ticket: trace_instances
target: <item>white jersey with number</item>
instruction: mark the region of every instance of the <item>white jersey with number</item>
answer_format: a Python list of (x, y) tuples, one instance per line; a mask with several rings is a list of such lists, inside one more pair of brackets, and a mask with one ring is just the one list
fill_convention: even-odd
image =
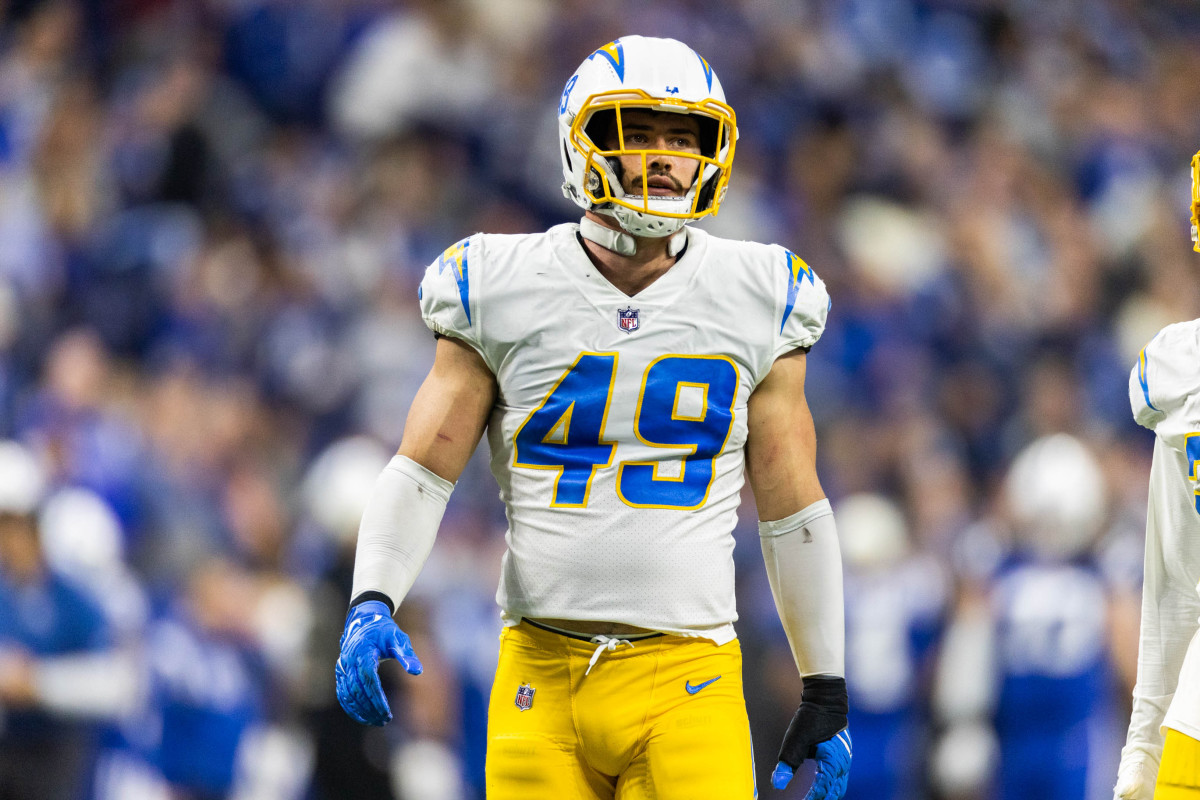
[(428, 269), (421, 286), (421, 310), (434, 332), (463, 340), (477, 350), (496, 377), (500, 391), (487, 428), (493, 468), (508, 514), (507, 546), (497, 600), (510, 624), (524, 617), (616, 622), (724, 642), (734, 637), (733, 533), (742, 485), (749, 396), (781, 354), (814, 344), (822, 333), (830, 301), (822, 282), (799, 257), (779, 246), (729, 241), (689, 228), (687, 248), (667, 272), (634, 297), (626, 296), (600, 275), (584, 251), (574, 223), (531, 235), (475, 235), (451, 247)]
[(1146, 535), (1146, 558), (1138, 677), (1128, 747), (1161, 752), (1163, 728), (1171, 728), (1200, 740), (1200, 636), (1197, 632), (1200, 615), (1200, 485), (1197, 481), (1197, 469), (1200, 464), (1200, 320), (1167, 326), (1144, 348), (1130, 376), (1130, 397), (1136, 421), (1157, 434), (1150, 480)]

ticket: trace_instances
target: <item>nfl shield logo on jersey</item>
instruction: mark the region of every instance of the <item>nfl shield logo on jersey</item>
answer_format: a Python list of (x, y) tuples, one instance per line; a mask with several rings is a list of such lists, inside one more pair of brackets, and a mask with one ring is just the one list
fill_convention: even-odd
[(533, 700), (536, 689), (532, 688), (529, 684), (523, 684), (518, 689), (515, 700), (515, 704), (520, 711), (530, 710)]
[(633, 309), (629, 307), (623, 310), (618, 309), (619, 327), (628, 333), (639, 329), (639, 313), (640, 309)]

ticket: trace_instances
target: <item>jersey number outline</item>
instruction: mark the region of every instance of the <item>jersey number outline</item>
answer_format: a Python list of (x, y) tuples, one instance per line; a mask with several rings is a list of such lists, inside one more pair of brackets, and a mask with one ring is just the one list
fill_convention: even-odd
[[(714, 463), (731, 435), (740, 378), (736, 364), (726, 356), (663, 355), (650, 363), (643, 373), (634, 420), (634, 433), (639, 441), (650, 447), (686, 450), (677, 476), (660, 474), (661, 461), (625, 461), (618, 466), (617, 493), (624, 504), (639, 508), (697, 509), (705, 504), (715, 476)], [(618, 352), (583, 352), (521, 424), (513, 437), (513, 467), (557, 470), (551, 507), (586, 508), (596, 470), (611, 466), (617, 442), (605, 440), (605, 429), (614, 389)]]

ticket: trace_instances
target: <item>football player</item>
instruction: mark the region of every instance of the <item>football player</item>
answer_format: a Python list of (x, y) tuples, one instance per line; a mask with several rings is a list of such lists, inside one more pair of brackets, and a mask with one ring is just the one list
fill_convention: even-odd
[(843, 662), (842, 574), (836, 528), (815, 471), (815, 428), (803, 394), (807, 352), (822, 334), (830, 302), (823, 284), (801, 258), (779, 246), (721, 240), (686, 225), (721, 208), (737, 142), (735, 115), (710, 64), (681, 41), (628, 36), (590, 54), (564, 87), (558, 109), (566, 195), (586, 211), (581, 221), (532, 235), (476, 235), (455, 244), (429, 267), (420, 290), (422, 317), (438, 337), (434, 365), (413, 403), (398, 453), (377, 481), (360, 526), (352, 600), (336, 670), (338, 696), (347, 712), (362, 723), (382, 725), (392, 717), (376, 674), (379, 659), (395, 658), (413, 675), (423, 667), (392, 617), (428, 555), (453, 485), (485, 430), (509, 520), (498, 598), (505, 624), (489, 710), (486, 780), (488, 798), (750, 799), (756, 794), (734, 603), (732, 535), (744, 472), (756, 496), (762, 548), (773, 591), (803, 682), (802, 702), (784, 737), (772, 782), (783, 789), (806, 758), (817, 763), (809, 800), (841, 798), (851, 759)]
[[(1128, 382), (1136, 422), (1154, 431), (1155, 440), (1149, 488), (1138, 676), (1126, 746), (1122, 753), (1115, 793), (1117, 800), (1200, 798), (1200, 638), (1197, 634), (1200, 615), (1200, 373), (1200, 323), (1200, 319), (1166, 326), (1143, 350)], [(1192, 158), (1192, 237), (1195, 250), (1200, 251), (1200, 151)]]

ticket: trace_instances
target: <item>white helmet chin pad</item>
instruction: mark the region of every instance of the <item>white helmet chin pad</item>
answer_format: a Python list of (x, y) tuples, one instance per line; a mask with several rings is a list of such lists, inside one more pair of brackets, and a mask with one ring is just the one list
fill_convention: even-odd
[[(677, 232), (692, 220), (686, 218), (659, 216), (652, 212), (660, 208), (672, 212), (685, 212), (691, 203), (687, 196), (677, 198), (652, 198), (649, 203), (651, 213), (636, 211), (623, 206), (615, 206), (605, 209), (594, 209), (599, 213), (613, 217), (624, 230), (635, 236), (651, 238), (660, 238), (669, 236)], [(626, 196), (639, 202), (643, 199), (639, 196)]]

